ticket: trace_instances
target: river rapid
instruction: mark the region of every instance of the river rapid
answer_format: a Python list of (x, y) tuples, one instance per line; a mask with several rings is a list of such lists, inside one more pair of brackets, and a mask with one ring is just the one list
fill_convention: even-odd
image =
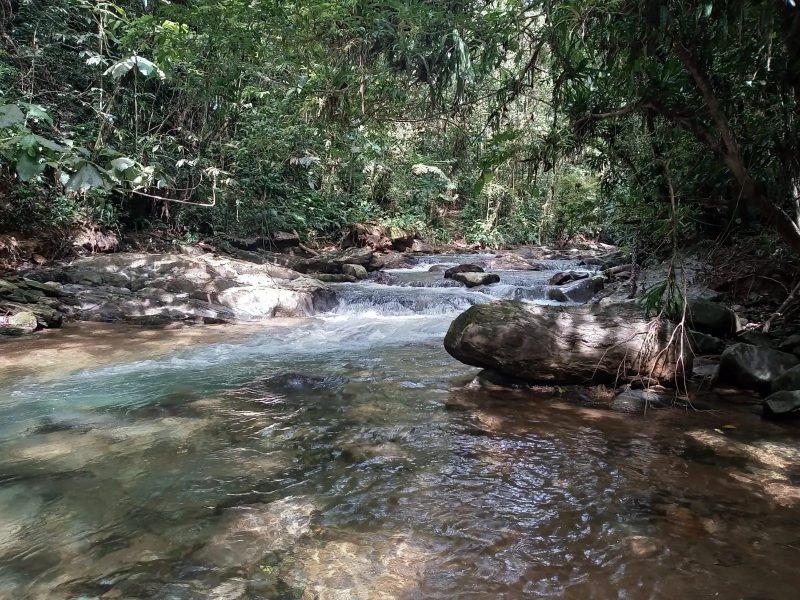
[(473, 598), (723, 598), (794, 599), (800, 587), (800, 437), (796, 428), (764, 423), (748, 410), (651, 410), (643, 417), (610, 412), (568, 391), (501, 391), (466, 385), (478, 371), (449, 358), (441, 343), (451, 320), (472, 304), (510, 297), (544, 304), (549, 276), (574, 263), (545, 260), (546, 272), (499, 271), (501, 283), (479, 291), (450, 286), (436, 268), (491, 256), (425, 256), (411, 268), (387, 272), (382, 283), (335, 284), (340, 307), (320, 317), (241, 328), (195, 328), (189, 334), (103, 329), (79, 339), (67, 329), (23, 344), (28, 357), (48, 357), (45, 369), (3, 365), (22, 341), (0, 344), (0, 599), (154, 598), (163, 600)]

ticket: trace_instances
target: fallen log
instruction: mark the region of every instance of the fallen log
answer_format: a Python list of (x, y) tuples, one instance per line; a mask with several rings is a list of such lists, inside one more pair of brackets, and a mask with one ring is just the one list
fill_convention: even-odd
[(691, 373), (692, 360), (685, 334), (665, 319), (648, 320), (636, 306), (626, 305), (553, 307), (532, 305), (514, 301), (503, 301), (490, 304), (473, 306), (453, 321), (444, 340), (445, 350), (459, 361), (532, 382), (550, 384), (620, 383), (639, 378), (664, 385), (675, 385), (681, 382), (684, 373)]

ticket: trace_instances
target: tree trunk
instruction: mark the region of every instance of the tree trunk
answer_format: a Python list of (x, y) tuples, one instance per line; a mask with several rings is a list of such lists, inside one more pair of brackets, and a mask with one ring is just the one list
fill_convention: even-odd
[(444, 340), (445, 349), (459, 361), (532, 382), (551, 384), (617, 383), (639, 378), (673, 386), (680, 384), (684, 373), (691, 373), (692, 362), (685, 337), (665, 320), (649, 320), (636, 308), (629, 305), (562, 307), (535, 306), (513, 301), (505, 301), (486, 305), (473, 306), (453, 321)]

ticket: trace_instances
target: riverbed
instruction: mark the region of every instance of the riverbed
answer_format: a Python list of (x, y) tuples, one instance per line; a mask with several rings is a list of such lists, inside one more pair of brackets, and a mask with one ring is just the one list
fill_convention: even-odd
[(427, 256), (408, 268), (388, 272), (382, 283), (336, 284), (339, 307), (318, 317), (241, 326), (211, 326), (168, 331), (80, 325), (0, 348), (0, 598), (312, 599), (477, 598), (795, 598), (800, 585), (800, 437), (796, 428), (766, 423), (749, 410), (651, 410), (642, 416), (615, 413), (565, 389), (501, 391), (468, 385), (478, 370), (452, 360), (441, 345), (451, 319), (473, 304), (507, 297), (546, 304), (547, 279), (556, 271), (576, 265), (568, 261), (545, 261), (545, 271), (499, 271), (502, 283), (479, 290), (450, 286), (438, 268), (477, 259), (473, 256)]

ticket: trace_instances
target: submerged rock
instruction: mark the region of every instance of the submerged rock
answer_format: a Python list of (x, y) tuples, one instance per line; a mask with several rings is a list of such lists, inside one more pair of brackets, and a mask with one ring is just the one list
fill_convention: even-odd
[(291, 497), (266, 504), (261, 504), (225, 509), (210, 542), (193, 556), (196, 561), (220, 567), (245, 567), (258, 564), (264, 556), (270, 553), (286, 551), (309, 532), (310, 519), (316, 508), (311, 502), (303, 498)]
[(499, 282), (500, 278), (497, 274), (491, 273), (469, 272), (454, 273), (450, 278), (455, 281), (462, 283), (468, 287), (475, 287), (483, 285), (488, 285)]
[(629, 389), (618, 394), (613, 400), (610, 406), (612, 410), (635, 414), (642, 414), (649, 408), (664, 408), (672, 406), (675, 401), (675, 395), (666, 392), (646, 389), (637, 390)]
[(682, 371), (691, 372), (691, 357), (686, 356), (684, 365), (676, 364), (678, 354), (675, 345), (666, 346), (673, 327), (666, 321), (656, 322), (646, 319), (638, 309), (628, 306), (574, 306), (558, 308), (530, 305), (514, 301), (504, 301), (485, 305), (473, 306), (454, 320), (444, 340), (445, 349), (454, 357), (462, 362), (539, 383), (610, 383), (642, 376), (666, 384), (673, 384)]
[(793, 355), (772, 349), (759, 347), (748, 344), (738, 343), (727, 348), (721, 356), (718, 374), (718, 381), (744, 388), (763, 391), (769, 389), (773, 381), (779, 377), (791, 368), (800, 364), (800, 359)]
[(342, 267), (342, 271), (344, 275), (350, 276), (357, 280), (364, 279), (366, 278), (368, 274), (366, 268), (359, 264), (344, 264)]

